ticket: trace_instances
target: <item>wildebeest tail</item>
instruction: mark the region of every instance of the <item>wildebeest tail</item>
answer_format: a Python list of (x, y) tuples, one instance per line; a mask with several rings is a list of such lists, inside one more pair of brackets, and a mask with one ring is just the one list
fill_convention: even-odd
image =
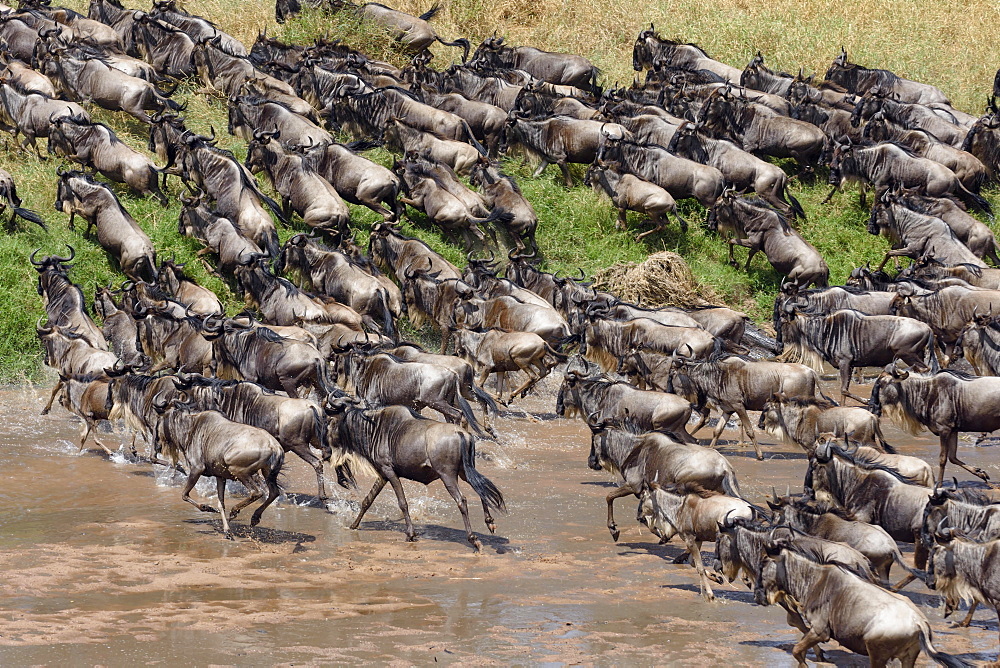
[[(543, 344), (547, 354), (550, 355), (559, 361), (565, 361), (569, 356), (565, 354), (558, 351), (554, 348), (547, 342), (543, 342)], [(576, 339), (575, 335), (572, 335), (568, 338), (572, 339)]]
[(425, 21), (430, 21), (439, 12), (441, 8), (440, 4), (435, 3), (430, 9), (417, 17)]
[(475, 467), (475, 439), (465, 434), (458, 435), (462, 441), (462, 462), (466, 480), (480, 497), (487, 507), (506, 513), (507, 511), (503, 495), (493, 482), (479, 472)]
[(910, 574), (922, 581), (925, 579), (925, 572), (912, 568), (903, 560), (902, 555), (898, 549), (894, 549), (893, 552), (893, 558), (894, 562)]
[(971, 665), (958, 658), (942, 652), (937, 651), (932, 644), (932, 634), (929, 623), (924, 619), (921, 624), (920, 633), (920, 645), (924, 652), (935, 662), (948, 668), (966, 668)]
[(487, 155), (487, 150), (476, 138), (469, 124), (465, 119), (461, 119), (461, 122), (467, 137), (468, 142), (484, 157)]
[(486, 408), (486, 410), (496, 416), (499, 412), (499, 407), (491, 395), (473, 382), (472, 385), (472, 391), (474, 395)]
[(734, 471), (730, 470), (725, 475), (722, 481), (722, 485), (723, 489), (727, 495), (746, 500), (742, 495), (736, 475)]
[(886, 441), (881, 430), (880, 422), (876, 420), (875, 425), (874, 436), (875, 444), (888, 454), (897, 454), (897, 450)]
[(394, 319), (388, 305), (389, 295), (384, 288), (378, 291), (380, 301), (382, 325), (383, 334), (395, 341), (396, 335)]
[(932, 330), (930, 341), (927, 348), (927, 356), (928, 354), (927, 364), (930, 368), (932, 373), (936, 374), (940, 371), (940, 367), (936, 352), (936, 337)]
[(42, 229), (47, 231), (47, 225), (38, 213), (31, 210), (19, 207), (13, 207), (13, 211), (14, 215), (32, 223), (39, 225)]
[(959, 195), (964, 202), (971, 208), (975, 208), (988, 216), (991, 221), (995, 219), (992, 208), (988, 201), (980, 195), (969, 190), (960, 182), (956, 180), (957, 185), (960, 191)]
[(796, 218), (798, 218), (803, 221), (807, 220), (807, 216), (797, 198), (790, 192), (786, 190), (785, 194), (788, 200), (790, 206)]
[(462, 60), (463, 64), (467, 62), (471, 46), (467, 38), (459, 38), (451, 42), (447, 42), (439, 37), (436, 37), (437, 41), (446, 46), (459, 47), (463, 48), (463, 55)]
[(457, 399), (458, 405), (463, 415), (463, 417), (478, 436), (487, 437), (476, 417), (471, 406), (465, 398), (458, 394)]

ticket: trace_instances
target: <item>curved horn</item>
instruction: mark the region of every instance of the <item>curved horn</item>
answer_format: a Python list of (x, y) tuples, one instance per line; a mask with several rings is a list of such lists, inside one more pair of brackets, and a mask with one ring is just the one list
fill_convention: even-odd
[(73, 246), (68, 244), (66, 245), (70, 252), (70, 256), (68, 257), (55, 256), (54, 259), (59, 262), (71, 262), (75, 257), (75, 250)]

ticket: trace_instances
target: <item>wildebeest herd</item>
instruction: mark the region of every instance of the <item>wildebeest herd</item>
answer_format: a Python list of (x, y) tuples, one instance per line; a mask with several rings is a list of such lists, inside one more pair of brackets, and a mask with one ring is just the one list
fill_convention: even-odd
[[(893, 564), (908, 572), (896, 589), (919, 577), (942, 594), (948, 608), (1000, 604), (1000, 508), (986, 491), (959, 487), (944, 478), (948, 461), (989, 482), (988, 474), (958, 459), (958, 435), (1000, 429), (999, 270), (994, 234), (967, 210), (992, 214), (979, 190), (1000, 168), (1000, 113), (992, 99), (982, 119), (955, 110), (939, 89), (836, 57), (823, 82), (769, 70), (759, 53), (743, 71), (713, 60), (696, 46), (662, 39), (651, 26), (635, 40), (633, 65), (646, 79), (626, 89), (601, 90), (598, 70), (583, 58), (485, 39), (472, 54), (467, 38), (444, 42), (426, 21), (377, 4), (306, 1), (385, 25), (414, 59), (402, 70), (334, 40), (289, 45), (262, 34), (250, 50), (211, 22), (161, 0), (148, 12), (126, 9), (115, 0), (91, 0), (89, 18), (39, 0), (0, 13), (0, 126), (41, 155), (38, 139), (80, 170), (59, 169), (56, 209), (83, 220), (129, 280), (94, 294), (98, 326), (68, 273), (75, 254), (30, 257), (48, 318), (36, 330), (59, 380), (50, 397), (82, 420), (81, 450), (101, 420), (119, 423), (149, 445), (149, 460), (186, 474), (183, 498), (203, 511), (221, 513), (223, 533), (241, 509), (260, 500), (250, 524), (281, 494), (277, 479), (289, 450), (315, 469), (318, 499), (327, 499), (326, 466), (346, 489), (365, 471), (376, 480), (351, 527), (355, 528), (386, 483), (394, 490), (410, 540), (416, 536), (400, 480), (442, 481), (461, 510), (468, 541), (480, 549), (458, 481), (467, 481), (480, 497), (487, 526), (507, 507), (501, 490), (476, 468), (476, 439), (497, 438), (494, 417), (560, 366), (564, 370), (555, 413), (584, 418), (592, 433), (589, 467), (619, 474), (623, 484), (607, 496), (609, 531), (618, 540), (612, 502), (625, 495), (639, 498), (637, 518), (664, 542), (678, 535), (709, 599), (712, 581), (744, 579), (762, 605), (780, 604), (804, 636), (792, 653), (799, 662), (830, 638), (881, 666), (894, 657), (911, 666), (921, 650), (945, 666), (965, 664), (934, 649), (928, 620), (909, 600), (887, 589)], [(676, 200), (693, 199), (708, 208), (708, 226), (753, 255), (760, 251), (786, 280), (774, 304), (774, 340), (729, 307), (646, 308), (540, 268), (534, 209), (497, 158), (514, 149), (560, 170), (570, 185), (570, 163), (589, 165), (585, 180), (621, 210), (648, 214), (659, 232), (677, 213)], [(833, 187), (854, 181), (875, 197), (867, 230), (894, 242), (882, 266), (857, 268), (846, 285), (830, 287), (824, 259), (792, 226), (807, 215), (788, 187), (792, 178), (771, 159), (791, 159), (802, 180), (828, 170)], [(219, 299), (163, 255), (97, 174), (166, 204), (168, 175), (184, 183), (178, 230), (205, 245), (199, 255), (247, 301), (249, 310), (228, 318)], [(743, 498), (735, 470), (715, 446), (733, 414), (762, 459), (750, 411), (761, 411), (757, 426), (808, 452), (803, 494), (769, 497), (766, 508)], [(186, 125), (172, 91), (185, 78), (194, 78), (229, 99), (229, 132), (250, 143), (245, 163)], [(409, 205), (469, 252), (464, 271), (396, 227)], [(883, 411), (900, 426), (940, 436), (939, 467), (894, 451), (879, 428)], [(87, 115), (92, 103), (147, 123), (156, 164)], [(383, 216), (370, 230), (368, 249), (357, 246), (347, 201)], [(440, 331), (438, 354), (402, 339), (397, 320)], [(12, 179), (3, 175), (0, 196), (15, 216), (44, 226), (39, 214), (21, 207)], [(433, 70), (428, 44), (462, 47), (462, 64)], [(852, 370), (880, 367), (869, 399), (850, 392)], [(842, 406), (823, 393), (819, 376), (824, 361), (839, 370)], [(216, 477), (218, 509), (190, 497), (200, 476)], [(280, 243), (275, 224), (296, 217), (310, 229)], [(390, 169), (357, 153), (378, 144), (396, 153)], [(227, 510), (226, 480), (242, 482), (249, 495)], [(720, 416), (708, 447), (694, 438), (714, 409)], [(277, 0), (279, 22), (302, 10), (296, 0)], [(888, 260), (904, 256), (914, 261), (894, 277), (883, 271)], [(717, 544), (713, 572), (702, 564), (702, 542)], [(947, 368), (963, 355), (980, 377)], [(906, 564), (896, 541), (914, 546), (914, 565)], [(278, 198), (267, 195), (253, 175), (263, 172)], [(419, 415), (428, 407), (445, 421)]]

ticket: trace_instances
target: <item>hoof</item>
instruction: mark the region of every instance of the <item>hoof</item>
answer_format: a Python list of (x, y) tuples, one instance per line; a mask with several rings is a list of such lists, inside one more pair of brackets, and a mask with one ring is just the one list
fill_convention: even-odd
[(224, 539), (232, 541), (235, 541), (235, 537), (231, 531), (225, 531), (223, 535)]
[(496, 527), (497, 526), (493, 523), (489, 523), (488, 525), (487, 523), (487, 528), (489, 529), (490, 533), (495, 535)]
[(256, 527), (260, 522), (261, 518), (260, 516), (255, 514), (251, 519), (250, 524), (251, 527)]
[(620, 534), (620, 531), (616, 528), (612, 528), (611, 531), (611, 536), (613, 540), (613, 541), (617, 542), (619, 538)]
[(40, 413), (40, 415), (44, 416), (49, 414), (50, 410), (48, 409), (43, 409)]
[(228, 514), (229, 519), (231, 520), (235, 518), (236, 518), (240, 511), (236, 510), (231, 510)]
[(482, 553), (482, 546), (479, 540), (471, 537), (470, 542), (473, 547), (476, 553)]
[(204, 504), (201, 504), (198, 506), (200, 511), (204, 512), (215, 513), (219, 513), (218, 509)]
[(408, 543), (409, 542), (417, 542), (417, 535), (415, 534), (411, 534), (413, 535), (408, 535), (406, 539)]

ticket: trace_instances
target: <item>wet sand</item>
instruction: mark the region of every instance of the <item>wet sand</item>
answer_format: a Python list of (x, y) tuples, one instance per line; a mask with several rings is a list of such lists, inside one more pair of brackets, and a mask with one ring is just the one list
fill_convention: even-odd
[[(537, 423), (515, 415), (499, 420), (500, 444), (480, 442), (478, 468), (503, 490), (511, 514), (497, 517), (497, 536), (486, 532), (477, 496), (463, 485), (484, 549), (478, 556), (466, 542), (458, 510), (441, 485), (404, 484), (420, 539), (406, 544), (394, 495), (387, 486), (357, 532), (347, 528), (372, 481), (361, 478), (359, 491), (330, 490), (335, 498), (324, 510), (315, 500), (314, 474), (292, 454), (286, 459), (285, 496), (265, 513), (260, 527), (250, 530), (248, 510), (234, 524), (238, 540), (224, 540), (218, 516), (202, 513), (180, 500), (180, 477), (92, 450), (77, 456), (78, 422), (61, 408), (39, 417), (48, 389), (8, 388), (0, 391), (0, 658), (2, 665), (236, 664), (240, 665), (376, 663), (663, 665), (794, 665), (789, 652), (800, 633), (786, 626), (783, 609), (757, 607), (743, 585), (717, 586), (715, 604), (701, 600), (693, 568), (670, 563), (681, 550), (678, 542), (663, 546), (634, 520), (634, 499), (620, 499), (615, 506), (622, 537), (615, 545), (606, 528), (606, 494), (616, 484), (611, 475), (586, 468), (590, 434), (581, 421), (553, 417), (555, 378), (539, 394), (516, 405), (542, 418)], [(971, 629), (950, 628), (936, 595), (917, 582), (905, 591), (930, 619), (938, 648), (976, 663), (997, 658), (996, 613), (980, 608)], [(761, 503), (772, 486), (801, 490), (805, 454), (764, 437), (765, 462), (756, 462), (751, 449), (725, 445), (747, 498)], [(886, 424), (886, 438), (903, 452), (937, 461), (937, 441), (928, 435), (913, 438)], [(980, 448), (963, 438), (962, 455), (1000, 480), (1000, 462), (990, 440)], [(866, 661), (830, 642), (828, 654), (838, 665), (866, 665)], [(202, 482), (196, 494), (213, 498), (214, 483)], [(125, 435), (99, 434), (108, 445), (123, 443)]]

